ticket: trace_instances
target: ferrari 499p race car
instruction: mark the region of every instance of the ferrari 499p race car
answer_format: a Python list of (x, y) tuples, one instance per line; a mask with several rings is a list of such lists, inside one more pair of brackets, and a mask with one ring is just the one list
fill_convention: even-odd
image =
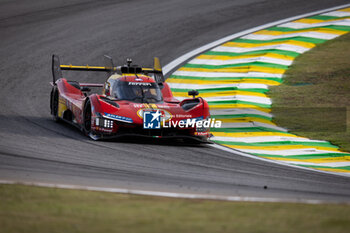
[[(143, 68), (133, 64), (129, 58), (126, 65), (115, 67), (111, 58), (105, 55), (106, 65), (102, 67), (98, 66), (83, 66), (61, 65), (57, 55), (52, 55), (52, 68), (53, 78), (50, 102), (51, 115), (55, 121), (65, 121), (77, 127), (94, 140), (116, 138), (122, 136), (142, 136), (160, 138), (188, 138), (206, 142), (210, 136), (209, 127), (202, 123), (210, 118), (208, 104), (204, 99), (195, 97), (199, 93), (195, 90), (187, 92), (194, 97), (180, 101), (175, 98), (164, 78), (158, 57), (154, 59), (154, 68)], [(83, 71), (99, 71), (106, 72), (108, 78), (104, 84), (84, 83), (68, 80), (62, 76), (62, 70)], [(92, 93), (91, 89), (97, 87), (103, 90), (99, 93)]]

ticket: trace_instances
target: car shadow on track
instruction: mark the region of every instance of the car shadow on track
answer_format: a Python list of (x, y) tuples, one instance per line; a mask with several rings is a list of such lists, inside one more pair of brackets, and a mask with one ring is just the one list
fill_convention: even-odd
[[(62, 121), (58, 123), (53, 121), (50, 117), (15, 115), (0, 115), (0, 125), (1, 133), (10, 134), (14, 134), (20, 136), (40, 137), (49, 138), (55, 137), (56, 138), (70, 138), (75, 140), (88, 141), (95, 141), (86, 136), (85, 136), (83, 132), (76, 127), (68, 123)], [(184, 139), (164, 138), (151, 138), (139, 136), (124, 136), (116, 139), (106, 139), (100, 140), (101, 142), (112, 143), (144, 144), (147, 145), (171, 146), (182, 147), (205, 147), (206, 143), (201, 142), (188, 138)]]
[(196, 140), (185, 138), (187, 139), (174, 139), (166, 138), (168, 139), (158, 138), (148, 138), (136, 136), (130, 137), (132, 136), (124, 136), (126, 137), (121, 137), (117, 139), (105, 140), (103, 141), (107, 142), (122, 143), (139, 144), (143, 144), (148, 145), (152, 144), (153, 145), (166, 146), (187, 147), (206, 147), (207, 143), (200, 142)]
[(80, 139), (86, 138), (81, 131), (77, 128), (67, 123), (62, 122), (58, 123), (52, 120), (52, 118), (43, 116), (16, 115), (15, 115), (0, 115), (0, 129), (1, 133), (7, 134), (11, 134), (20, 136), (41, 137), (69, 138)]

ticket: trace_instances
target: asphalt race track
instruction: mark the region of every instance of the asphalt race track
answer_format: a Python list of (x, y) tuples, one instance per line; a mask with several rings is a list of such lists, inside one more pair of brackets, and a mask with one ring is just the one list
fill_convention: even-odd
[[(26, 181), (135, 189), (186, 193), (303, 199), (316, 199), (330, 201), (350, 201), (350, 178), (293, 168), (248, 158), (215, 149), (205, 145), (192, 145), (169, 141), (142, 141), (138, 139), (132, 139), (115, 142), (96, 142), (84, 136), (80, 131), (67, 125), (54, 123), (49, 114), (49, 100), (51, 75), (50, 60), (53, 53), (60, 54), (62, 63), (103, 65), (103, 55), (107, 54), (113, 57), (116, 64), (124, 64), (128, 57), (133, 58), (134, 62), (141, 65), (151, 65), (154, 56), (158, 56), (163, 66), (185, 53), (222, 37), (269, 22), (313, 11), (348, 3), (346, 0), (222, 0), (218, 1), (206, 0), (169, 0), (165, 1), (143, 0), (98, 1), (74, 0), (0, 0), (0, 158), (0, 180)], [(79, 81), (104, 82), (105, 75), (68, 73), (66, 77), (72, 79), (77, 75)]]

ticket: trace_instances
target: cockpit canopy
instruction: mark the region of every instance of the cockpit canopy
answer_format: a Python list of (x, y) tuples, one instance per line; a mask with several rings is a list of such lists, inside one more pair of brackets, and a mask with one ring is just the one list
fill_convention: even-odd
[(125, 81), (119, 79), (112, 83), (110, 95), (113, 98), (120, 100), (127, 100), (132, 101), (138, 103), (157, 103), (162, 101), (162, 96), (161, 91), (157, 83), (153, 82), (141, 82)]

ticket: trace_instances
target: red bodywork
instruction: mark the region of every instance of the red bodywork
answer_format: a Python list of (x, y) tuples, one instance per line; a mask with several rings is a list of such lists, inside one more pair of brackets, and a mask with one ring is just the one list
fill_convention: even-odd
[[(191, 98), (180, 101), (174, 98), (168, 85), (165, 81), (160, 85), (163, 101), (156, 103), (137, 103), (132, 101), (122, 100), (111, 100), (108, 95), (102, 94), (86, 94), (86, 91), (82, 91), (82, 87), (95, 86), (104, 87), (104, 84), (86, 84), (68, 81), (64, 78), (61, 78), (56, 81), (56, 85), (53, 85), (53, 90), (51, 98), (53, 99), (55, 91), (58, 93), (58, 100), (57, 118), (67, 121), (74, 124), (95, 139), (111, 138), (126, 135), (135, 135), (157, 137), (175, 137), (184, 138), (189, 137), (205, 141), (210, 137), (209, 129), (203, 128), (198, 129), (195, 127), (161, 127), (161, 129), (144, 129), (142, 111), (155, 110), (159, 110), (162, 115), (161, 118), (168, 122), (178, 122), (182, 120), (193, 119), (207, 119), (210, 117), (208, 104), (203, 98)], [(155, 83), (153, 79), (145, 75), (134, 75), (126, 74), (121, 77), (124, 81), (133, 82), (146, 82)], [(85, 111), (90, 111), (91, 108), (91, 116), (86, 115)], [(105, 126), (106, 122), (113, 125)]]

